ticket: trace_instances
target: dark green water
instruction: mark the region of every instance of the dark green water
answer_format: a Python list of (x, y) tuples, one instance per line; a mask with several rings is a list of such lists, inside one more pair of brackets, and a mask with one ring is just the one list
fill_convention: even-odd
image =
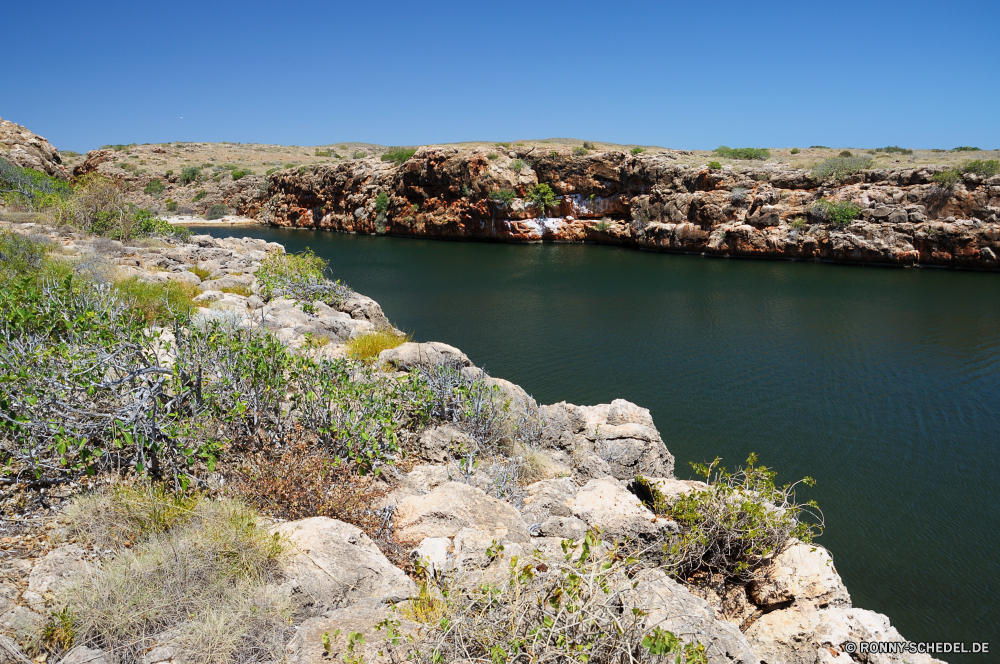
[[(283, 243), (292, 252), (309, 246), (330, 262), (336, 277), (379, 301), (390, 320), (419, 339), (442, 341), (463, 349), (475, 363), (524, 387), (543, 403), (595, 404), (621, 397), (649, 408), (682, 476), (692, 476), (687, 462), (721, 457), (732, 467), (754, 450), (786, 480), (812, 475), (819, 483), (804, 496), (818, 500), (826, 515), (827, 533), (819, 540), (831, 550), (856, 605), (887, 614), (905, 637), (915, 641), (989, 641), (1000, 651), (1000, 512), (997, 486), (1000, 479), (1000, 275), (916, 269), (903, 270), (800, 263), (742, 261), (647, 253), (601, 246), (480, 244), (346, 235), (313, 230), (213, 229), (214, 235), (249, 235)], [(986, 662), (991, 655), (947, 656), (951, 662)]]

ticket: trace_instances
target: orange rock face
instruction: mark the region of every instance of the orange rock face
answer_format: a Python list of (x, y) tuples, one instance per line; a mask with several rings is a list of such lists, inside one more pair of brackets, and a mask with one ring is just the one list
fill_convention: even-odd
[[(1000, 176), (985, 179), (971, 174), (949, 189), (933, 182), (934, 168), (870, 170), (841, 182), (812, 180), (808, 171), (766, 166), (743, 170), (695, 168), (678, 164), (666, 153), (632, 155), (617, 151), (580, 155), (535, 154), (536, 149), (515, 149), (503, 155), (446, 147), (423, 148), (401, 166), (369, 159), (313, 167), (302, 172), (287, 170), (270, 175), (263, 204), (250, 211), (267, 224), (435, 238), (462, 238), (512, 242), (596, 242), (662, 251), (712, 255), (899, 265), (932, 265), (994, 270), (1000, 267)], [(821, 200), (852, 203), (853, 219), (837, 225), (816, 203)], [(544, 211), (531, 197), (534, 186), (547, 183), (558, 199)], [(514, 199), (505, 204), (494, 192), (510, 189)], [(380, 193), (389, 196), (386, 208), (377, 203)]]

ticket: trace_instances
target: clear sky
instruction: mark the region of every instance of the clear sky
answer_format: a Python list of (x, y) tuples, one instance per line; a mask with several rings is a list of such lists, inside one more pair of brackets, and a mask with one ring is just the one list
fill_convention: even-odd
[(0, 117), (23, 124), (63, 149), (83, 151), (111, 142), (222, 141), (313, 145), (352, 141), (397, 145), (561, 137), (695, 149), (729, 146), (804, 146), (952, 148), (961, 145), (1000, 148), (1000, 2), (853, 1), (717, 2), (473, 2), (292, 1), (40, 2), (20, 0), (4, 4), (0, 78)]

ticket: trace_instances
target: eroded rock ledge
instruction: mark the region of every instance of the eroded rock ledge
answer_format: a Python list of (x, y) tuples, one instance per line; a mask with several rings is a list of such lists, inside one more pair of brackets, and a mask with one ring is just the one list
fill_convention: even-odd
[[(426, 147), (400, 166), (371, 159), (276, 172), (252, 202), (234, 192), (229, 203), (265, 224), (418, 237), (476, 239), (515, 242), (594, 242), (661, 251), (727, 256), (909, 266), (915, 265), (994, 270), (1000, 268), (1000, 175), (986, 179), (968, 173), (953, 187), (940, 186), (931, 178), (945, 167), (873, 169), (841, 181), (812, 179), (809, 172), (781, 165), (713, 170), (678, 164), (670, 152), (634, 155), (615, 151), (576, 156), (565, 148), (549, 151), (519, 147), (497, 153), (448, 147)], [(862, 208), (857, 220), (843, 227), (827, 222), (812, 207), (820, 199), (852, 202)], [(549, 184), (562, 201), (543, 212), (524, 198), (536, 183)], [(517, 197), (508, 206), (492, 202), (488, 196), (499, 189), (511, 189)], [(380, 192), (390, 197), (384, 212), (376, 204)]]

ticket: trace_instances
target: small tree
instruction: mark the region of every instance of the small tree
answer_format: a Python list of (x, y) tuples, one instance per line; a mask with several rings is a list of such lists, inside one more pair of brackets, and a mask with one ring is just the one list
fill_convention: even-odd
[(383, 233), (386, 231), (386, 226), (387, 212), (390, 202), (389, 195), (383, 191), (377, 195), (375, 203), (376, 213), (376, 217), (375, 222), (377, 231)]
[(541, 183), (533, 186), (527, 193), (526, 198), (539, 209), (542, 219), (546, 216), (546, 210), (556, 204), (557, 198), (551, 188), (548, 184)]

